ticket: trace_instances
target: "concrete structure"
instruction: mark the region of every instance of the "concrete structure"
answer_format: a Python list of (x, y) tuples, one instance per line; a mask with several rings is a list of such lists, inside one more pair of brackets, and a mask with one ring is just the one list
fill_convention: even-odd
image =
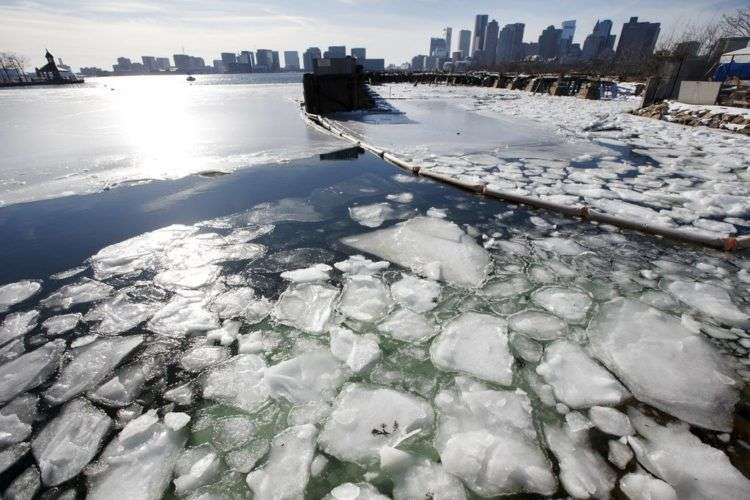
[(285, 69), (289, 71), (300, 71), (300, 64), (299, 55), (297, 51), (284, 51)]
[(459, 33), (459, 43), (458, 50), (460, 51), (464, 60), (470, 57), (471, 53), (471, 36), (472, 32), (469, 30), (461, 30)]
[(560, 53), (562, 30), (550, 25), (543, 31), (539, 37), (539, 58), (545, 61), (553, 60), (559, 57)]
[(279, 52), (277, 51), (271, 51), (272, 62), (271, 67), (271, 71), (273, 72), (277, 72), (281, 70)]
[(237, 62), (236, 54), (232, 53), (224, 52), (222, 52), (220, 56), (223, 64), (225, 67), (229, 67), (232, 63), (233, 64)]
[(163, 71), (169, 71), (171, 65), (170, 62), (169, 58), (161, 57), (157, 57), (156, 62), (158, 70)]
[(422, 71), (425, 69), (426, 57), (425, 55), (417, 55), (412, 58), (411, 63), (411, 71)]
[(238, 63), (250, 65), (251, 68), (255, 66), (255, 60), (253, 52), (249, 51), (241, 51), (238, 57)]
[(385, 71), (385, 59), (364, 59), (363, 61), (357, 60), (362, 66), (364, 71), (372, 72), (375, 71)]
[(612, 20), (597, 20), (596, 24), (591, 34), (586, 37), (582, 50), (582, 59), (587, 61), (594, 60), (605, 60), (611, 58), (613, 54), (616, 36), (611, 34), (612, 24)]
[(329, 46), (327, 53), (327, 58), (342, 58), (346, 57), (346, 46)]
[(430, 39), (429, 53), (428, 51), (429, 56), (432, 56), (442, 58), (447, 58), (448, 54), (448, 49), (446, 43), (446, 39), (434, 37)]
[(173, 57), (175, 65), (178, 71), (186, 72), (195, 71), (203, 71), (205, 68), (205, 63), (203, 59), (199, 57), (196, 57), (185, 54), (174, 54)]
[(273, 60), (273, 51), (268, 49), (256, 49), (256, 71), (263, 72), (268, 72), (272, 71), (274, 61)]
[(314, 59), (321, 59), (322, 55), (320, 48), (316, 47), (310, 47), (304, 52), (303, 56), (304, 70), (307, 72), (312, 72), (314, 67)]
[(154, 72), (158, 71), (158, 67), (156, 62), (156, 58), (152, 56), (142, 56), (141, 58), (144, 69), (148, 72)]
[(484, 42), (486, 30), (488, 22), (489, 16), (483, 14), (481, 15), (477, 15), (475, 20), (474, 37), (472, 46), (471, 55), (473, 56), (476, 52), (484, 50)]
[(714, 105), (716, 101), (723, 82), (688, 81), (682, 81), (679, 88), (679, 92), (677, 100), (682, 103), (701, 105)]
[(524, 56), (523, 51), (523, 40), (525, 25), (522, 23), (506, 24), (499, 33), (496, 56), (496, 62), (513, 62), (522, 60)]
[(631, 17), (628, 23), (624, 23), (615, 57), (618, 62), (629, 62), (634, 63), (641, 62), (653, 55), (654, 50), (660, 31), (660, 23), (639, 22), (637, 17)]

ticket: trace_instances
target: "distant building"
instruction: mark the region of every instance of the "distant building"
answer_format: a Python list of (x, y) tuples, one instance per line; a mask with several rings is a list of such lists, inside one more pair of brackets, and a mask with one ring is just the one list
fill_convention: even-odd
[(615, 57), (617, 61), (626, 62), (640, 62), (652, 56), (660, 31), (660, 23), (639, 22), (637, 17), (631, 17), (629, 21), (623, 25)]
[(272, 59), (271, 70), (272, 72), (276, 72), (280, 71), (281, 68), (280, 63), (279, 52), (277, 51), (272, 51), (271, 53)]
[(358, 60), (360, 63), (366, 59), (366, 48), (352, 48), (351, 51), (351, 56)]
[(300, 71), (300, 64), (299, 55), (297, 51), (284, 51), (285, 69), (289, 71)]
[(469, 58), (471, 54), (471, 36), (472, 32), (469, 30), (461, 30), (459, 33), (459, 44), (458, 49), (462, 54), (462, 59), (464, 60)]
[(364, 71), (383, 71), (385, 68), (385, 59), (365, 59), (357, 62), (362, 65)]
[(431, 56), (441, 58), (446, 58), (448, 54), (448, 50), (446, 44), (445, 38), (438, 38), (434, 37), (430, 39), (429, 54)]
[(441, 58), (436, 56), (426, 56), (424, 64), (424, 69), (427, 71), (432, 71), (440, 69), (440, 62)]
[(688, 56), (697, 56), (701, 46), (701, 43), (698, 41), (686, 41), (677, 44), (673, 51), (673, 55)]
[(158, 67), (156, 62), (156, 58), (151, 56), (142, 56), (141, 58), (144, 69), (148, 72), (154, 72), (158, 71)]
[(523, 59), (526, 60), (539, 57), (539, 43), (535, 42), (531, 42), (529, 43), (523, 43)]
[(562, 22), (561, 29), (562, 27), (560, 53), (563, 57), (567, 55), (571, 47), (575, 33), (576, 29), (576, 20), (568, 20)]
[(268, 72), (272, 71), (273, 65), (273, 51), (266, 49), (257, 49), (256, 52), (256, 71), (263, 72)]
[(346, 57), (346, 46), (329, 46), (327, 53), (327, 58), (342, 58)]
[(525, 27), (524, 23), (506, 24), (499, 33), (496, 57), (496, 62), (513, 62), (522, 60), (524, 58), (523, 47), (523, 39)]
[(201, 71), (205, 70), (205, 63), (203, 58), (190, 56), (185, 54), (174, 54), (173, 59), (176, 67), (178, 71), (186, 72), (197, 71)]
[(224, 73), (225, 69), (221, 60), (219, 59), (214, 59), (213, 62), (213, 68), (215, 73)]
[(616, 36), (611, 34), (613, 24), (611, 20), (597, 20), (596, 24), (591, 34), (586, 37), (582, 50), (582, 59), (587, 61), (592, 60), (601, 60), (610, 59), (613, 53)]
[(169, 71), (171, 66), (169, 58), (161, 57), (157, 57), (156, 59), (157, 69), (161, 71)]
[(445, 39), (446, 43), (447, 54), (450, 54), (452, 49), (452, 28), (450, 27), (445, 27), (443, 31), (443, 38)]
[(412, 58), (411, 63), (411, 71), (424, 71), (425, 69), (426, 55), (417, 55)]
[(81, 67), (79, 71), (81, 75), (88, 77), (104, 76), (111, 73), (100, 68), (96, 67)]
[(129, 58), (121, 57), (117, 57), (117, 63), (113, 67), (114, 72), (131, 72), (132, 63)]
[(562, 30), (549, 25), (542, 33), (539, 38), (539, 57), (543, 60), (551, 60), (555, 59), (559, 56), (560, 52)]
[(488, 23), (486, 28), (483, 53), (483, 64), (488, 67), (495, 65), (496, 52), (498, 43), (499, 29), (499, 25), (497, 21), (493, 19), (492, 21)]
[(451, 57), (451, 61), (455, 63), (456, 62), (463, 60), (463, 55), (461, 51), (456, 51), (454, 52), (453, 52)]
[(237, 62), (236, 54), (232, 53), (224, 52), (222, 52), (220, 57), (225, 67), (229, 67), (232, 63), (233, 64)]
[(319, 59), (322, 57), (321, 50), (317, 47), (309, 47), (303, 54), (304, 71), (308, 72), (312, 72), (314, 67), (313, 59)]
[(488, 15), (477, 15), (475, 19), (474, 37), (471, 51), (472, 55), (478, 51), (484, 50), (484, 43), (485, 35), (489, 17)]

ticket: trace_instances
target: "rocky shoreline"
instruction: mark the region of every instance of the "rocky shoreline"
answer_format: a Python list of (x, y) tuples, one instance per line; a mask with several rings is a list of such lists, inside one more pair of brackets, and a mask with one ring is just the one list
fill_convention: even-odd
[(690, 126), (703, 126), (731, 131), (750, 135), (750, 110), (738, 108), (729, 108), (718, 106), (707, 106), (687, 105), (669, 101), (665, 101), (647, 107), (632, 111), (633, 114)]

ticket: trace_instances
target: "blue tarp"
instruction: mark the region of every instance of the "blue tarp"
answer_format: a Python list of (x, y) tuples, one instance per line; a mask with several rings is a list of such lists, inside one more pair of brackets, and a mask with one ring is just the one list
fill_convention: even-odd
[(738, 77), (744, 80), (750, 80), (750, 63), (738, 63), (733, 61), (725, 64), (720, 64), (714, 75), (714, 81), (722, 81), (722, 82), (731, 77)]

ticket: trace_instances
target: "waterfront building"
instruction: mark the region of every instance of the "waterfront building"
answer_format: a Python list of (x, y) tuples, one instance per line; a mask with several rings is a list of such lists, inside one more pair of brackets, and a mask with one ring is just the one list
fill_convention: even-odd
[(241, 51), (237, 58), (239, 64), (248, 65), (251, 71), (255, 64), (254, 55), (252, 51)]
[(499, 23), (494, 19), (488, 23), (485, 33), (485, 38), (483, 46), (483, 58), (482, 63), (489, 68), (495, 64), (496, 52), (498, 43), (499, 29)]
[(130, 59), (125, 57), (117, 57), (117, 63), (113, 67), (114, 72), (129, 72), (131, 69), (132, 63)]
[(425, 71), (432, 71), (440, 69), (440, 64), (441, 58), (436, 56), (428, 56), (425, 58), (424, 67)]
[(156, 60), (157, 69), (161, 71), (169, 71), (171, 66), (170, 61), (168, 57), (157, 57)]
[(271, 51), (271, 71), (274, 72), (279, 72), (281, 68), (280, 63), (279, 52), (277, 51)]
[(461, 51), (456, 51), (452, 53), (451, 57), (451, 61), (455, 63), (456, 62), (463, 60), (463, 55)]
[(364, 71), (383, 71), (385, 68), (385, 59), (365, 59), (357, 62), (362, 65)]
[(538, 43), (539, 45), (539, 57), (543, 60), (552, 60), (559, 57), (560, 53), (561, 40), (562, 30), (550, 25), (541, 33)]
[(594, 28), (591, 34), (586, 37), (582, 50), (582, 59), (587, 61), (592, 60), (599, 60), (612, 58), (616, 36), (611, 34), (611, 30), (613, 25), (612, 20), (606, 20), (597, 20)]
[(476, 16), (475, 21), (474, 36), (472, 48), (472, 55), (478, 51), (482, 51), (484, 48), (484, 42), (487, 25), (489, 16), (483, 14)]
[(313, 64), (314, 59), (321, 59), (321, 52), (320, 48), (316, 47), (309, 47), (303, 54), (303, 58), (304, 70), (307, 72), (312, 72), (314, 67)]
[(201, 71), (205, 70), (205, 63), (203, 58), (191, 56), (186, 54), (174, 54), (173, 59), (176, 67), (178, 71), (188, 72), (195, 71)]
[(297, 51), (284, 51), (285, 70), (290, 71), (300, 71), (300, 64), (299, 55)]
[(461, 59), (464, 60), (469, 58), (471, 54), (471, 36), (472, 32), (469, 30), (461, 30), (459, 33), (459, 44), (458, 49), (462, 54)]
[(562, 28), (560, 44), (561, 42), (560, 53), (562, 56), (566, 56), (570, 50), (573, 43), (573, 39), (575, 34), (576, 26), (576, 22), (577, 21), (573, 20), (562, 21), (561, 30)]
[(154, 72), (158, 71), (158, 67), (156, 62), (156, 58), (151, 56), (141, 56), (142, 63), (145, 71), (150, 72)]
[(432, 56), (442, 58), (446, 58), (448, 54), (445, 38), (440, 38), (434, 37), (430, 39), (429, 53), (428, 51), (429, 56)]
[(499, 33), (496, 57), (496, 62), (514, 62), (524, 59), (523, 44), (523, 39), (525, 27), (523, 23), (506, 24)]
[(346, 46), (329, 46), (327, 53), (327, 58), (342, 58), (346, 57)]
[(660, 30), (660, 23), (639, 22), (637, 17), (631, 17), (629, 21), (623, 25), (615, 57), (617, 61), (624, 62), (640, 62), (652, 56)]
[(422, 71), (425, 69), (426, 55), (417, 55), (412, 58), (411, 63), (411, 71)]
[(225, 69), (221, 60), (219, 59), (214, 59), (213, 62), (213, 68), (215, 73), (224, 73)]
[(443, 31), (443, 38), (445, 39), (446, 43), (447, 54), (450, 54), (452, 49), (452, 28), (450, 27), (445, 27)]
[(233, 64), (237, 62), (236, 54), (227, 52), (222, 52), (220, 57), (225, 67), (229, 67), (232, 63)]
[(358, 60), (360, 63), (366, 59), (366, 48), (352, 48), (351, 51), (351, 56)]
[(273, 64), (273, 58), (272, 51), (268, 49), (256, 49), (256, 71), (264, 72), (268, 72), (272, 70)]

